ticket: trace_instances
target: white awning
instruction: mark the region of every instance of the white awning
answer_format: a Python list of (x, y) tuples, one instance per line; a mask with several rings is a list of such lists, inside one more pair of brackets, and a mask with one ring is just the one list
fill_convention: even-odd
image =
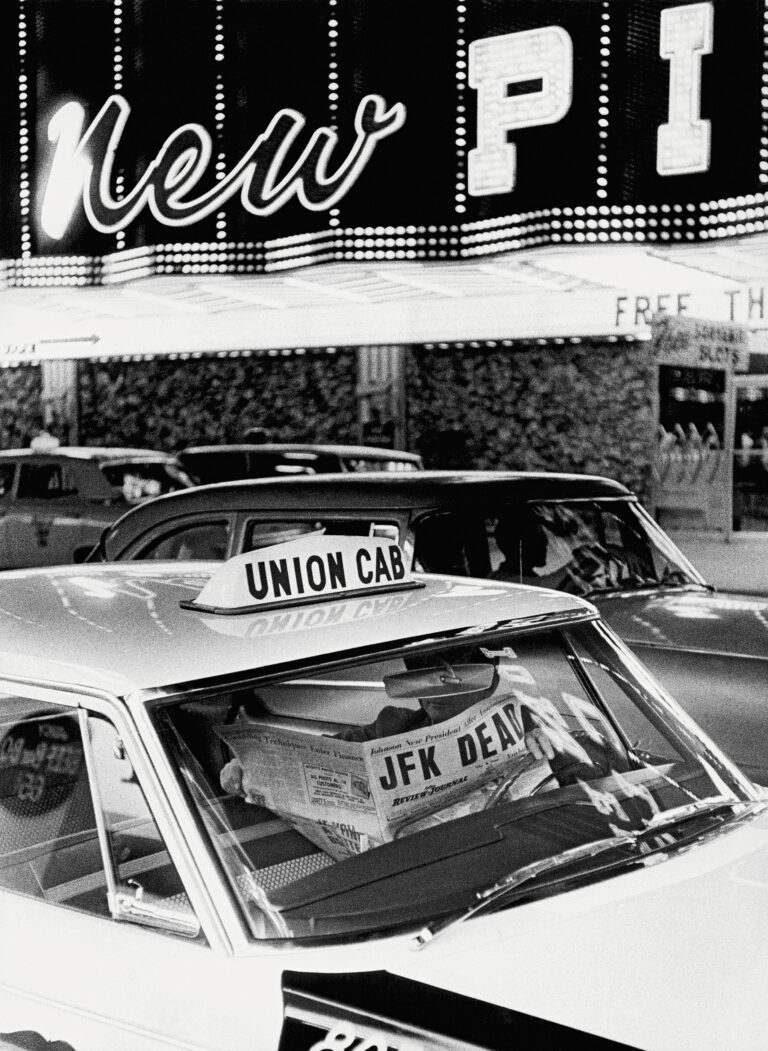
[(258, 275), (236, 276), (203, 272), (204, 264), (188, 275), (141, 277), (97, 287), (33, 287), (0, 289), (0, 364), (59, 358), (257, 351), (276, 348), (408, 343), (576, 338), (648, 338), (650, 317), (657, 310), (749, 323), (753, 329), (768, 328), (768, 236), (758, 235), (725, 242), (646, 248), (638, 245), (548, 248), (454, 262), (340, 263)]

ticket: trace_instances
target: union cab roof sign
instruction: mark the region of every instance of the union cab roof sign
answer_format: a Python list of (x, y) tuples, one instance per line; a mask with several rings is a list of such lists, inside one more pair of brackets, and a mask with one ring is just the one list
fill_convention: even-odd
[(405, 555), (397, 544), (381, 539), (318, 535), (261, 549), (236, 556), (224, 563), (203, 588), (196, 601), (182, 601), (182, 607), (208, 613), (227, 614), (246, 613), (380, 591), (391, 591), (424, 586), (412, 579)]

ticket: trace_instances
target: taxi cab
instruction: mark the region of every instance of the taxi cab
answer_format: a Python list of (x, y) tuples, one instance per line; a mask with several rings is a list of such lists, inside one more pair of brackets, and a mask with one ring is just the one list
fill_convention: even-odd
[(84, 561), (104, 529), (124, 514), (127, 509), (153, 497), (192, 487), (193, 483), (176, 458), (170, 454), (147, 449), (112, 447), (63, 446), (50, 436), (46, 440), (34, 439), (30, 448), (0, 450), (0, 568), (15, 568)]
[(404, 552), (389, 538), (311, 537), (236, 556), (223, 563), (116, 563), (7, 572), (2, 575), (0, 745), (0, 1046), (15, 1048), (270, 1051), (506, 1049), (526, 1040), (570, 1047), (586, 1032), (595, 1048), (764, 1048), (768, 877), (768, 800), (669, 697), (585, 600), (568, 594), (494, 581), (413, 573)]

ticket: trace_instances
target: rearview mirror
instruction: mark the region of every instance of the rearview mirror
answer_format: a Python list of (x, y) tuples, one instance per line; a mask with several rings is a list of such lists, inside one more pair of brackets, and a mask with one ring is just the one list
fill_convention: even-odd
[(493, 683), (495, 668), (490, 664), (467, 664), (451, 665), (447, 661), (433, 667), (392, 674), (384, 677), (384, 683), (387, 694), (392, 698), (430, 698), (453, 697), (464, 694), (479, 693), (489, 689)]

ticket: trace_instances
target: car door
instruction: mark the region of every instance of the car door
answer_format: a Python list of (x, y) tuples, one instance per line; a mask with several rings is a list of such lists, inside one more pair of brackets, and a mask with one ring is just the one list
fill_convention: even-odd
[(81, 544), (82, 523), (84, 503), (78, 492), (75, 466), (56, 458), (27, 459), (20, 463), (15, 498), (7, 523), (7, 545), (9, 566), (16, 567), (57, 564), (73, 561), (75, 552)]
[(13, 507), (13, 490), (17, 465), (16, 461), (2, 460), (0, 464), (0, 568), (7, 568), (9, 564), (9, 537), (11, 514)]
[(167, 839), (154, 816), (164, 806), (146, 785), (147, 762), (115, 720), (100, 710), (79, 710), (72, 705), (5, 695), (0, 723), (0, 940), (0, 1045), (11, 1048), (36, 1046), (32, 1038), (72, 1051), (157, 1051), (164, 1047), (237, 1051), (276, 1048), (282, 1019), (279, 964), (270, 953), (241, 961), (234, 958), (195, 876), (182, 879), (178, 832), (172, 825)]

